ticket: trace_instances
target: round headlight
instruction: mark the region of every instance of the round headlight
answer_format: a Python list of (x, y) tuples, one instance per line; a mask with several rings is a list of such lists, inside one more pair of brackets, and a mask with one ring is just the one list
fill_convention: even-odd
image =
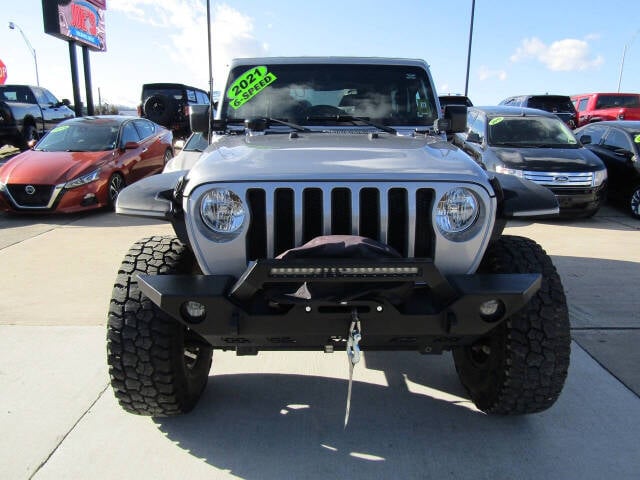
[(475, 195), (471, 190), (462, 187), (458, 187), (447, 192), (439, 201), (437, 206), (436, 219), (437, 225), (440, 231), (445, 235), (459, 233), (465, 231), (473, 225), (478, 217), (479, 211), (478, 201)]
[(215, 189), (210, 191), (203, 197), (200, 208), (201, 217), (205, 225), (213, 231), (219, 234), (230, 234), (239, 230), (243, 224), (246, 215), (243, 203), (239, 196), (232, 191), (227, 189)]

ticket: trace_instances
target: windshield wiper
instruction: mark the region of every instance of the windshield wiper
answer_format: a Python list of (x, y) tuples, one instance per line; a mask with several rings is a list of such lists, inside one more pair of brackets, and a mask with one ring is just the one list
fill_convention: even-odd
[(361, 122), (367, 125), (372, 126), (378, 129), (391, 134), (397, 134), (397, 130), (391, 127), (379, 124), (371, 121), (367, 118), (363, 117), (348, 115), (336, 114), (338, 115), (317, 116), (313, 116), (307, 117), (307, 120), (314, 121), (327, 121), (327, 120), (339, 122), (348, 121), (355, 123), (356, 122)]
[[(298, 125), (287, 121), (276, 118), (270, 117), (257, 117), (250, 120), (264, 120), (268, 125), (272, 123), (283, 125), (298, 131), (303, 132), (311, 132), (311, 130), (303, 126)], [(246, 121), (243, 119), (229, 118), (226, 123), (243, 123)]]

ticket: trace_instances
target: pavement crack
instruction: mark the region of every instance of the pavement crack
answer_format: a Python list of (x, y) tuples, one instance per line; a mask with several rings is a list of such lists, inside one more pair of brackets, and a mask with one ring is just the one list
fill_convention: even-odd
[(76, 428), (98, 401), (104, 394), (109, 387), (109, 383), (107, 383), (103, 389), (99, 393), (96, 398), (82, 414), (71, 427), (60, 439), (57, 444), (52, 450), (49, 454), (38, 466), (33, 473), (29, 476), (29, 480), (33, 479), (52, 457), (57, 451), (66, 439)]

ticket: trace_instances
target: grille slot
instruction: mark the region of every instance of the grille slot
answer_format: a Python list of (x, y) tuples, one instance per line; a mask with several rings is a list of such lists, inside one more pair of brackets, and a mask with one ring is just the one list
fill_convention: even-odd
[(30, 194), (26, 193), (27, 184), (8, 184), (7, 187), (11, 196), (17, 204), (18, 206), (25, 207), (47, 207), (51, 198), (54, 186), (50, 185), (31, 185), (34, 189), (34, 193)]
[(548, 172), (524, 171), (524, 178), (538, 184), (555, 188), (588, 187), (592, 186), (593, 178), (593, 172)]
[(399, 187), (385, 188), (361, 184), (357, 186), (318, 186), (296, 189), (279, 187), (259, 188), (248, 188), (246, 196), (251, 217), (246, 239), (247, 260), (275, 257), (288, 249), (296, 247), (318, 236), (325, 235), (359, 235), (383, 242), (393, 247), (404, 257), (434, 257), (435, 235), (431, 222), (434, 194), (432, 189)]

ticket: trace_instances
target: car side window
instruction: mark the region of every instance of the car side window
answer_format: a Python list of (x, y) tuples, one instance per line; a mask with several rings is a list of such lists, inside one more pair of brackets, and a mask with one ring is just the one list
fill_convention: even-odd
[(189, 103), (195, 103), (197, 102), (196, 97), (196, 92), (188, 89), (187, 91), (186, 89), (187, 99)]
[(48, 105), (50, 102), (43, 89), (39, 88), (32, 88), (33, 92), (36, 98), (38, 104), (43, 105)]
[(588, 100), (590, 99), (586, 98), (581, 98), (583, 99), (580, 99), (576, 107), (577, 111), (581, 112), (586, 110), (587, 108)]
[(122, 146), (129, 142), (140, 142), (140, 137), (137, 131), (132, 122), (124, 124), (122, 131), (122, 135), (120, 143), (121, 147)]
[(612, 128), (608, 133), (602, 145), (607, 149), (621, 153), (626, 152), (631, 152), (631, 145), (626, 135), (621, 131)]
[(197, 100), (198, 103), (201, 104), (208, 104), (209, 102), (209, 101), (206, 95), (202, 92), (196, 92)]
[(601, 125), (589, 125), (580, 132), (580, 136), (587, 135), (591, 136), (591, 145), (598, 145), (601, 143), (603, 136), (606, 131), (608, 127)]
[(140, 139), (146, 139), (151, 136), (155, 133), (155, 128), (152, 123), (148, 121), (143, 119), (134, 120), (134, 124), (136, 129), (139, 134)]
[(471, 124), (470, 124), (468, 129), (470, 133), (477, 133), (479, 137), (481, 142), (484, 141), (485, 133), (485, 117), (479, 114), (475, 118)]
[(42, 90), (44, 95), (47, 99), (47, 102), (52, 104), (55, 105), (59, 103), (58, 99), (50, 92), (46, 89), (43, 88)]

